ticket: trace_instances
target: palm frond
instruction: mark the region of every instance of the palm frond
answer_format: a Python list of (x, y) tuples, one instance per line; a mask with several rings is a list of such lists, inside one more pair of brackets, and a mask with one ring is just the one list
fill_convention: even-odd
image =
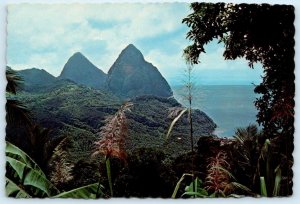
[(28, 128), (32, 126), (32, 115), (25, 105), (21, 102), (17, 100), (13, 99), (7, 99), (6, 106), (6, 113), (7, 111), (6, 117), (7, 123), (17, 126), (19, 126), (23, 125)]
[(234, 138), (235, 138), (241, 143), (242, 143), (246, 140), (252, 137), (255, 137), (257, 135), (258, 131), (258, 129), (256, 125), (252, 124), (249, 125), (245, 128), (237, 128), (235, 132)]

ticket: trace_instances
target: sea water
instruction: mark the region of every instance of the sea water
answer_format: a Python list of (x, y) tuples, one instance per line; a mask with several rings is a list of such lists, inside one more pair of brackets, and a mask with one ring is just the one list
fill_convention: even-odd
[[(260, 96), (254, 93), (254, 86), (244, 85), (204, 85), (195, 87), (192, 91), (192, 104), (193, 108), (199, 109), (207, 114), (218, 125), (214, 133), (215, 134), (221, 137), (231, 137), (234, 135), (236, 128), (241, 127), (245, 127), (251, 124), (256, 124), (256, 118), (257, 110), (254, 105), (254, 101)], [(187, 91), (184, 87), (176, 86), (172, 88), (174, 93), (174, 97), (183, 105), (187, 105), (186, 95)]]

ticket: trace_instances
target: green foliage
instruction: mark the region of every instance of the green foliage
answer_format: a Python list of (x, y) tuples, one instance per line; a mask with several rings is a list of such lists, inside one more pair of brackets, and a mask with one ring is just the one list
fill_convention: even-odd
[[(17, 147), (8, 142), (7, 143), (6, 151), (7, 171), (6, 175), (8, 179), (7, 186), (12, 186), (11, 180), (14, 184), (19, 186), (20, 185), (24, 187), (25, 191), (28, 194), (33, 197), (48, 197), (54, 195), (58, 193), (58, 191), (54, 185), (46, 178), (46, 176), (36, 163), (24, 152)], [(25, 195), (17, 193), (18, 196)], [(9, 197), (11, 192), (7, 192)]]
[(171, 198), (176, 198), (176, 196), (182, 181), (183, 181), (186, 176), (192, 176), (192, 174), (188, 174), (186, 173), (182, 175), (182, 176), (177, 183), (173, 192)]
[(15, 183), (11, 180), (6, 177), (5, 176), (6, 183), (5, 188), (6, 194), (6, 196), (10, 197), (19, 198), (31, 198), (32, 196), (30, 195)]
[[(203, 182), (198, 178), (197, 178), (193, 180), (189, 186), (186, 186), (185, 191), (185, 192), (182, 196), (182, 197), (186, 196), (199, 198), (203, 198), (208, 197), (208, 193), (203, 187)], [(195, 188), (195, 190), (192, 189)]]
[[(173, 191), (175, 186), (178, 179), (175, 174), (165, 155), (161, 149), (153, 148), (138, 148), (129, 153), (127, 159), (127, 164), (120, 171), (113, 169), (115, 177), (114, 184), (114, 196), (119, 197), (158, 197), (169, 198)], [(116, 166), (114, 162), (114, 167)]]
[(77, 199), (75, 198), (86, 199), (93, 199), (101, 197), (105, 196), (104, 195), (102, 189), (103, 191), (103, 187), (104, 186), (100, 185), (100, 191), (98, 188), (98, 183), (93, 183), (95, 184), (92, 184), (78, 188), (65, 192), (59, 194), (53, 197), (56, 198), (70, 198)]
[(280, 184), (282, 179), (281, 170), (280, 166), (278, 166), (275, 170), (275, 176), (276, 174), (275, 179), (274, 186), (273, 195), (274, 196), (279, 196), (280, 188)]
[(258, 117), (258, 122), (262, 124), (267, 134), (271, 137), (277, 131), (283, 128), (283, 132), (293, 133), (294, 100), (293, 99), (295, 90), (294, 79), (294, 42), (294, 35), (295, 31), (293, 23), (295, 16), (293, 6), (287, 5), (249, 4), (201, 3), (192, 3), (191, 6), (194, 12), (182, 20), (186, 25), (192, 29), (187, 33), (187, 38), (195, 42), (183, 51), (189, 63), (196, 64), (199, 62), (199, 56), (206, 51), (203, 46), (215, 38), (224, 43), (225, 47), (224, 55), (225, 59), (235, 59), (241, 57), (245, 57), (249, 62), (251, 68), (255, 62), (261, 62), (264, 68), (263, 82), (254, 90), (262, 95), (255, 104), (259, 110)]
[(100, 192), (99, 193), (98, 197), (103, 197), (103, 193), (102, 191), (103, 187), (102, 184), (97, 192), (98, 184), (93, 184), (70, 190), (70, 191), (61, 193), (47, 178), (46, 176), (36, 163), (24, 152), (17, 147), (8, 142), (7, 141), (6, 152), (6, 161), (7, 159), (6, 167), (7, 168), (6, 175), (6, 183), (5, 187), (6, 191), (6, 195), (10, 197), (21, 198), (25, 198), (38, 197), (42, 198), (46, 197), (67, 198), (96, 198), (96, 193)]
[(255, 191), (256, 182), (258, 182), (256, 177), (258, 161), (260, 154), (260, 150), (262, 147), (261, 143), (263, 142), (263, 135), (260, 133), (255, 125), (250, 125), (245, 128), (237, 128), (237, 129), (233, 137), (236, 141), (233, 147), (233, 158), (236, 158), (233, 161), (234, 170), (238, 180)]
[(21, 77), (13, 70), (9, 67), (6, 67), (6, 77), (7, 81), (6, 92), (6, 96), (7, 100), (6, 105), (6, 113), (7, 111), (6, 118), (7, 122), (18, 127), (23, 125), (28, 128), (30, 128), (32, 124), (32, 116), (30, 112), (27, 108), (20, 100), (16, 100), (15, 95), (17, 94), (17, 90), (20, 88), (23, 81)]
[(105, 163), (106, 163), (107, 178), (108, 178), (110, 193), (111, 197), (113, 197), (113, 188), (111, 174), (111, 169), (110, 160), (111, 159), (107, 158)]
[[(224, 44), (225, 48), (223, 55), (226, 59), (235, 59), (243, 57), (249, 62), (249, 66), (253, 68), (254, 63), (259, 62), (262, 64), (264, 71), (262, 78), (262, 83), (255, 88), (255, 92), (261, 94), (259, 98), (255, 101), (255, 105), (258, 109), (257, 120), (259, 124), (263, 126), (263, 133), (265, 138), (274, 139), (273, 144), (282, 147), (273, 149), (272, 155), (276, 156), (272, 162), (273, 168), (282, 163), (286, 163), (286, 168), (282, 172), (287, 178), (285, 185), (286, 194), (291, 194), (292, 183), (291, 180), (292, 175), (291, 164), (293, 160), (292, 152), (293, 148), (294, 120), (294, 108), (295, 104), (294, 100), (295, 90), (294, 73), (295, 65), (294, 58), (295, 52), (294, 48), (295, 42), (294, 37), (295, 31), (294, 24), (295, 14), (293, 5), (244, 4), (206, 3), (192, 3), (191, 6), (193, 12), (182, 20), (190, 29), (186, 37), (194, 43), (184, 50), (184, 54), (188, 62), (192, 64), (198, 64), (200, 61), (201, 54), (205, 52), (204, 45), (215, 39), (217, 39)], [(266, 178), (266, 183), (272, 183), (273, 179)], [(270, 195), (271, 189), (266, 189)]]
[[(86, 159), (91, 154), (93, 147), (93, 143), (97, 137), (96, 133), (104, 126), (106, 117), (115, 113), (121, 105), (121, 101), (111, 94), (101, 90), (95, 90), (68, 82), (63, 83), (59, 81), (52, 84), (52, 88), (47, 89), (43, 92), (23, 92), (18, 95), (18, 99), (23, 101), (35, 115), (36, 120), (44, 127), (52, 129), (49, 136), (54, 138), (66, 135), (71, 135), (72, 140), (75, 141), (74, 146), (71, 150), (71, 161), (75, 163), (82, 159)], [(188, 123), (186, 117), (182, 117), (174, 127), (172, 131), (172, 136), (166, 145), (164, 137), (171, 121), (167, 116), (170, 109), (181, 106), (174, 98), (163, 98), (152, 96), (142, 96), (136, 98), (131, 101), (134, 105), (131, 112), (127, 114), (128, 122), (129, 136), (126, 142), (126, 149), (131, 150), (135, 148), (146, 147), (151, 147), (155, 148), (163, 146), (167, 154), (175, 156), (180, 154), (189, 150), (190, 144), (184, 139), (189, 135), (186, 126)], [(214, 122), (204, 113), (200, 111), (195, 111), (193, 121), (196, 124), (200, 124), (194, 128), (195, 141), (197, 136), (211, 134), (216, 126)], [(177, 140), (179, 136), (183, 140)]]
[(260, 184), (261, 192), (261, 196), (266, 197), (267, 197), (267, 190), (266, 186), (265, 179), (264, 177), (260, 177)]

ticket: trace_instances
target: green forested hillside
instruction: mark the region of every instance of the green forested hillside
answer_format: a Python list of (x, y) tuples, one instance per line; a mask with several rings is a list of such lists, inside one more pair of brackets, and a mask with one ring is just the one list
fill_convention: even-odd
[[(106, 117), (115, 113), (123, 102), (118, 98), (112, 94), (107, 92), (89, 88), (69, 82), (60, 82), (58, 85), (51, 89), (36, 93), (23, 92), (19, 95), (19, 99), (24, 102), (32, 112), (37, 122), (44, 127), (51, 128), (53, 137), (64, 136), (69, 136), (74, 142), (74, 152), (78, 152), (73, 157), (77, 159), (83, 158), (90, 154), (93, 143), (98, 136), (98, 133), (103, 125)], [(173, 118), (168, 118), (168, 114), (173, 107), (182, 107), (174, 98), (163, 98), (152, 96), (143, 96), (130, 100), (133, 104), (132, 111), (127, 113), (129, 133), (129, 137), (126, 141), (126, 146), (129, 151), (135, 148), (142, 147), (159, 147), (165, 144), (165, 135)], [(178, 154), (182, 153), (189, 148), (188, 140), (183, 139), (188, 135), (187, 128), (188, 122), (185, 116), (176, 124), (166, 149), (167, 154)], [(194, 110), (194, 121), (195, 127), (194, 132), (196, 136), (205, 135), (210, 135), (216, 126), (212, 120), (204, 113), (198, 110)], [(173, 146), (177, 149), (170, 148)]]

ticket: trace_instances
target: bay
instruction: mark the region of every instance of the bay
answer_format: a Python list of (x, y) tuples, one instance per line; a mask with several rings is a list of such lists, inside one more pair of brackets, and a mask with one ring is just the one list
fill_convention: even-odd
[[(254, 101), (260, 96), (254, 93), (254, 86), (244, 85), (203, 85), (194, 87), (192, 94), (192, 104), (193, 108), (199, 109), (204, 112), (213, 119), (217, 126), (217, 127), (214, 133), (215, 134), (221, 137), (231, 137), (234, 135), (236, 128), (241, 127), (245, 127), (251, 124), (256, 124), (256, 118), (257, 110), (254, 105)], [(173, 87), (174, 97), (183, 105), (187, 106), (186, 94), (187, 92), (186, 88), (178, 86)]]

